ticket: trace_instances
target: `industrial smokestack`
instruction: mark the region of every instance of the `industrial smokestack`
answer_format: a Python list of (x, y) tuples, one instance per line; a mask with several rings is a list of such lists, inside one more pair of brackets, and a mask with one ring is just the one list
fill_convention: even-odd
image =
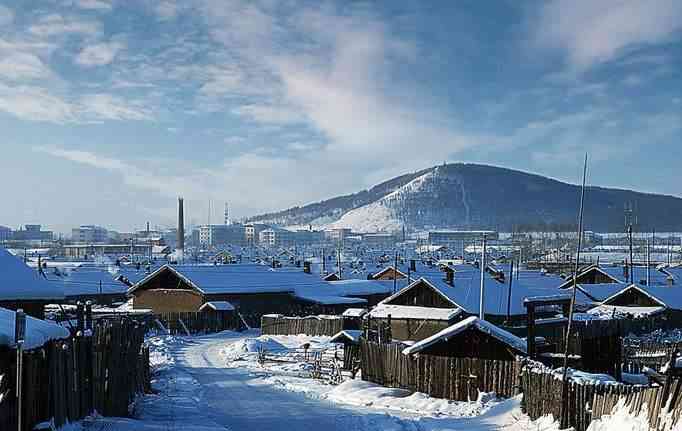
[(177, 244), (176, 248), (179, 262), (183, 259), (185, 234), (184, 227), (184, 199), (180, 197), (178, 200), (178, 217), (177, 240)]

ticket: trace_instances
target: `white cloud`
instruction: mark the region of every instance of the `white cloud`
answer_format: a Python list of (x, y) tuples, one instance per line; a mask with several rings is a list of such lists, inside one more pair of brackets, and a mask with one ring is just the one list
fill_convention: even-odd
[(127, 165), (123, 162), (116, 159), (99, 156), (90, 152), (74, 150), (67, 150), (57, 147), (40, 146), (34, 147), (34, 151), (44, 153), (56, 157), (91, 166), (97, 168), (111, 170), (118, 170), (122, 171), (126, 169)]
[(101, 94), (94, 94), (83, 96), (80, 101), (82, 111), (86, 118), (93, 118), (96, 120), (152, 120), (153, 116), (149, 108), (126, 101), (119, 97), (103, 93)]
[(42, 88), (29, 86), (18, 86), (14, 85), (8, 86), (0, 82), (0, 110), (13, 115), (20, 119), (24, 120), (44, 122), (63, 123), (74, 121), (77, 117), (72, 104)]
[(101, 33), (101, 24), (97, 21), (74, 17), (65, 17), (59, 14), (50, 14), (40, 18), (37, 22), (28, 28), (29, 33), (37, 36), (46, 37), (68, 34), (77, 34), (93, 36)]
[(161, 21), (165, 21), (174, 19), (177, 15), (179, 11), (178, 5), (173, 1), (161, 1), (156, 4), (154, 9), (158, 17)]
[(107, 65), (111, 63), (119, 52), (124, 48), (124, 44), (119, 42), (110, 42), (108, 43), (100, 43), (89, 45), (82, 49), (75, 59), (75, 63), (86, 67)]
[(85, 9), (103, 11), (109, 11), (113, 8), (111, 2), (102, 0), (78, 0), (76, 3), (80, 8)]
[(0, 27), (2, 27), (12, 23), (14, 19), (14, 11), (5, 6), (1, 5), (0, 6)]
[(8, 52), (0, 49), (0, 76), (12, 80), (30, 80), (50, 77), (52, 74), (50, 70), (37, 55), (27, 52)]
[(537, 43), (542, 46), (561, 49), (566, 53), (570, 66), (579, 70), (583, 70), (597, 64), (616, 59), (631, 50), (641, 46), (665, 42), (677, 36), (682, 28), (682, 3), (677, 0), (658, 0), (654, 3), (637, 0), (553, 0), (544, 5), (540, 14), (538, 23), (533, 22), (533, 27), (537, 30), (535, 36)]
[(231, 113), (265, 124), (295, 124), (305, 121), (305, 117), (295, 110), (290, 107), (286, 107), (273, 105), (259, 105), (253, 104), (251, 105), (244, 105), (233, 109)]

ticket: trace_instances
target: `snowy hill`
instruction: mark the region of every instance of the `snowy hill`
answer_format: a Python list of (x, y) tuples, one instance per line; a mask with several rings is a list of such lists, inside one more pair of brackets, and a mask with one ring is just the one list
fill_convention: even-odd
[[(463, 229), (490, 228), (504, 230), (515, 228), (569, 228), (575, 224), (579, 194), (577, 186), (540, 176), (503, 168), (483, 165), (458, 163), (438, 166), (392, 179), (365, 191), (279, 212), (254, 217), (249, 220), (288, 226), (348, 227), (358, 232), (399, 231), (403, 226), (408, 230), (436, 228), (458, 228)], [(676, 231), (682, 229), (682, 199), (676, 197), (597, 187), (590, 187), (586, 197), (586, 225), (588, 230), (622, 232), (625, 205), (632, 204), (638, 216), (640, 229), (650, 229)]]

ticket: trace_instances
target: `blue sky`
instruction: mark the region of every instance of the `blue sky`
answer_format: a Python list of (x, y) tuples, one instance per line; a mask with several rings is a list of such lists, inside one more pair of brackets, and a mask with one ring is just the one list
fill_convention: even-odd
[(296, 205), (360, 190), (396, 175), (448, 161), (483, 162), (533, 172), (578, 183), (583, 152), (590, 152), (591, 183), (681, 196), (679, 168), (682, 152), (682, 2), (675, 0), (603, 0), (408, 2), (229, 0), (164, 1), (148, 0), (0, 0), (0, 177), (4, 196), (0, 224), (13, 226), (38, 221), (62, 231), (81, 223), (97, 223), (124, 230), (151, 224), (173, 224), (176, 195), (186, 196), (189, 217), (198, 223), (206, 221), (208, 200), (214, 200), (216, 221), (226, 200), (236, 217)]

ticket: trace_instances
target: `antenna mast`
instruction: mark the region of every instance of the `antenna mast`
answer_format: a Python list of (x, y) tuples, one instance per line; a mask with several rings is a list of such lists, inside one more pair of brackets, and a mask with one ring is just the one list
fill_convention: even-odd
[(565, 340), (563, 364), (562, 404), (562, 416), (561, 420), (562, 428), (566, 428), (568, 423), (568, 369), (568, 364), (569, 344), (573, 318), (573, 313), (576, 299), (577, 279), (580, 262), (580, 255), (582, 244), (584, 201), (585, 196), (588, 156), (586, 152), (584, 162), (583, 177), (580, 200), (580, 206), (578, 220), (578, 241), (576, 254), (575, 269), (573, 280), (573, 285)]

